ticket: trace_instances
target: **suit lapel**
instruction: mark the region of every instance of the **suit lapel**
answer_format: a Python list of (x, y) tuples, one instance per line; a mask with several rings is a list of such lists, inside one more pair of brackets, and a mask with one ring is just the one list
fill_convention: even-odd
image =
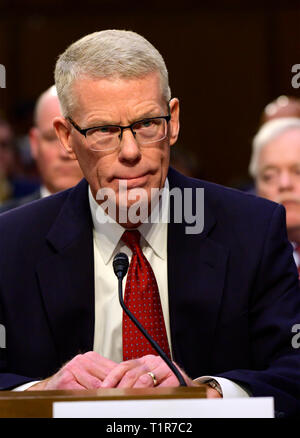
[(94, 323), (94, 265), (92, 223), (88, 199), (88, 186), (84, 179), (80, 184), (70, 191), (58, 217), (47, 235), (47, 243), (36, 270), (43, 300), (49, 322), (59, 354), (61, 364), (70, 359), (75, 355), (93, 349)]
[[(192, 377), (198, 377), (209, 372), (212, 346), (214, 338), (214, 333), (221, 304), (229, 250), (212, 239), (213, 231), (217, 226), (217, 221), (206, 199), (204, 192), (205, 208), (204, 231), (199, 234), (186, 234), (185, 228), (188, 224), (184, 222), (178, 224), (173, 222), (173, 209), (171, 204), (170, 222), (168, 230), (168, 285), (171, 334), (174, 359)], [(183, 188), (182, 178), (170, 171), (169, 176), (170, 188), (175, 187)]]

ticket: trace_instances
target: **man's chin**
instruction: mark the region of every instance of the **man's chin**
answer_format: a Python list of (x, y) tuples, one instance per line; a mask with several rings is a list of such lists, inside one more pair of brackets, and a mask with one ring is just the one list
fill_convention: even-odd
[(300, 224), (299, 217), (297, 218), (288, 218), (287, 216), (287, 222), (286, 220), (287, 225), (287, 229), (290, 230), (295, 230), (299, 232), (300, 228)]
[(300, 244), (300, 224), (296, 225), (297, 224), (290, 224), (292, 225), (287, 224), (287, 229), (288, 237), (289, 241), (295, 243)]

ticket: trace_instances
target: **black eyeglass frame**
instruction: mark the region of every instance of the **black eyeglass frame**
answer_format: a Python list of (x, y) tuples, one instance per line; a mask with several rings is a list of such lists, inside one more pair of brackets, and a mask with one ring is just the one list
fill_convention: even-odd
[(97, 129), (102, 128), (106, 128), (110, 127), (115, 128), (120, 128), (121, 132), (119, 136), (121, 142), (122, 138), (124, 129), (130, 129), (134, 137), (135, 137), (135, 133), (133, 130), (133, 126), (139, 123), (140, 123), (157, 119), (163, 119), (167, 121), (167, 125), (171, 118), (171, 115), (169, 114), (166, 116), (159, 116), (155, 117), (147, 118), (133, 122), (132, 124), (126, 126), (116, 125), (102, 125), (88, 128), (84, 129), (80, 128), (68, 115), (66, 118), (76, 130), (86, 138), (87, 134), (88, 131)]

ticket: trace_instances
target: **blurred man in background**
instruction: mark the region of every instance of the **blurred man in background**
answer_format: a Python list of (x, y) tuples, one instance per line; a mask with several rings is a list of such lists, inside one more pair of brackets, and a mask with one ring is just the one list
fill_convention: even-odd
[(281, 204), (286, 208), (286, 221), (289, 240), (294, 244), (294, 257), (300, 273), (300, 258), (299, 254), (300, 242), (300, 118), (292, 117), (288, 118), (275, 118), (265, 123), (258, 132), (253, 141), (253, 150), (249, 170), (255, 181), (257, 194)]
[(52, 124), (53, 119), (61, 114), (60, 108), (55, 86), (52, 86), (41, 95), (37, 101), (34, 114), (34, 124), (29, 133), (31, 152), (34, 159), (37, 165), (41, 180), (41, 187), (33, 193), (27, 196), (17, 199), (10, 200), (1, 206), (0, 212), (2, 212), (41, 198), (76, 185), (83, 176), (77, 161), (70, 159), (65, 150), (60, 144)]
[[(267, 104), (260, 115), (258, 130), (266, 123), (272, 120), (283, 118), (300, 118), (300, 99), (294, 96), (280, 95), (275, 99)], [(238, 189), (252, 193), (256, 193), (255, 183), (256, 179), (256, 176), (254, 176), (254, 182), (252, 178), (251, 181), (240, 182), (235, 185)], [(251, 171), (250, 174), (253, 176)]]
[(4, 203), (8, 200), (13, 199), (18, 199), (33, 192), (36, 189), (37, 185), (34, 181), (29, 180), (23, 176), (18, 153), (15, 143), (14, 133), (10, 124), (4, 119), (0, 117), (0, 204)]
[(12, 171), (15, 164), (15, 150), (13, 142), (13, 133), (11, 128), (9, 124), (4, 120), (0, 118), (0, 203), (10, 198), (12, 190), (8, 181), (7, 177)]

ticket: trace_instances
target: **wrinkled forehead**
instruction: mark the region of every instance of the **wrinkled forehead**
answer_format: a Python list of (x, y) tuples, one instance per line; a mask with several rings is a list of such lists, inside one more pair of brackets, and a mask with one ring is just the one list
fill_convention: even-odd
[[(163, 89), (162, 79), (159, 71), (154, 71), (141, 75), (133, 76), (129, 76), (117, 74), (106, 76), (102, 76), (81, 75), (73, 79), (71, 89), (76, 92), (81, 91), (85, 91), (87, 84), (91, 83), (98, 84), (96, 83), (103, 84), (104, 87), (108, 85), (118, 87), (121, 85), (125, 86), (127, 85), (133, 87), (137, 84), (142, 83), (146, 89), (147, 84), (151, 83), (152, 87), (156, 87), (162, 95)], [(152, 91), (156, 92), (156, 89)]]
[(143, 76), (126, 78), (118, 76), (100, 78), (82, 77), (75, 80), (72, 85), (72, 96), (74, 104), (73, 113), (79, 114), (95, 107), (112, 108), (124, 108), (137, 105), (143, 106), (144, 101), (146, 106), (151, 101), (156, 103), (163, 109), (168, 108), (168, 103), (164, 97), (159, 74), (155, 72)]
[(258, 158), (258, 163), (260, 168), (271, 165), (278, 166), (282, 165), (283, 166), (295, 163), (300, 163), (300, 128), (294, 128), (283, 132), (275, 138), (266, 143), (261, 149)]

